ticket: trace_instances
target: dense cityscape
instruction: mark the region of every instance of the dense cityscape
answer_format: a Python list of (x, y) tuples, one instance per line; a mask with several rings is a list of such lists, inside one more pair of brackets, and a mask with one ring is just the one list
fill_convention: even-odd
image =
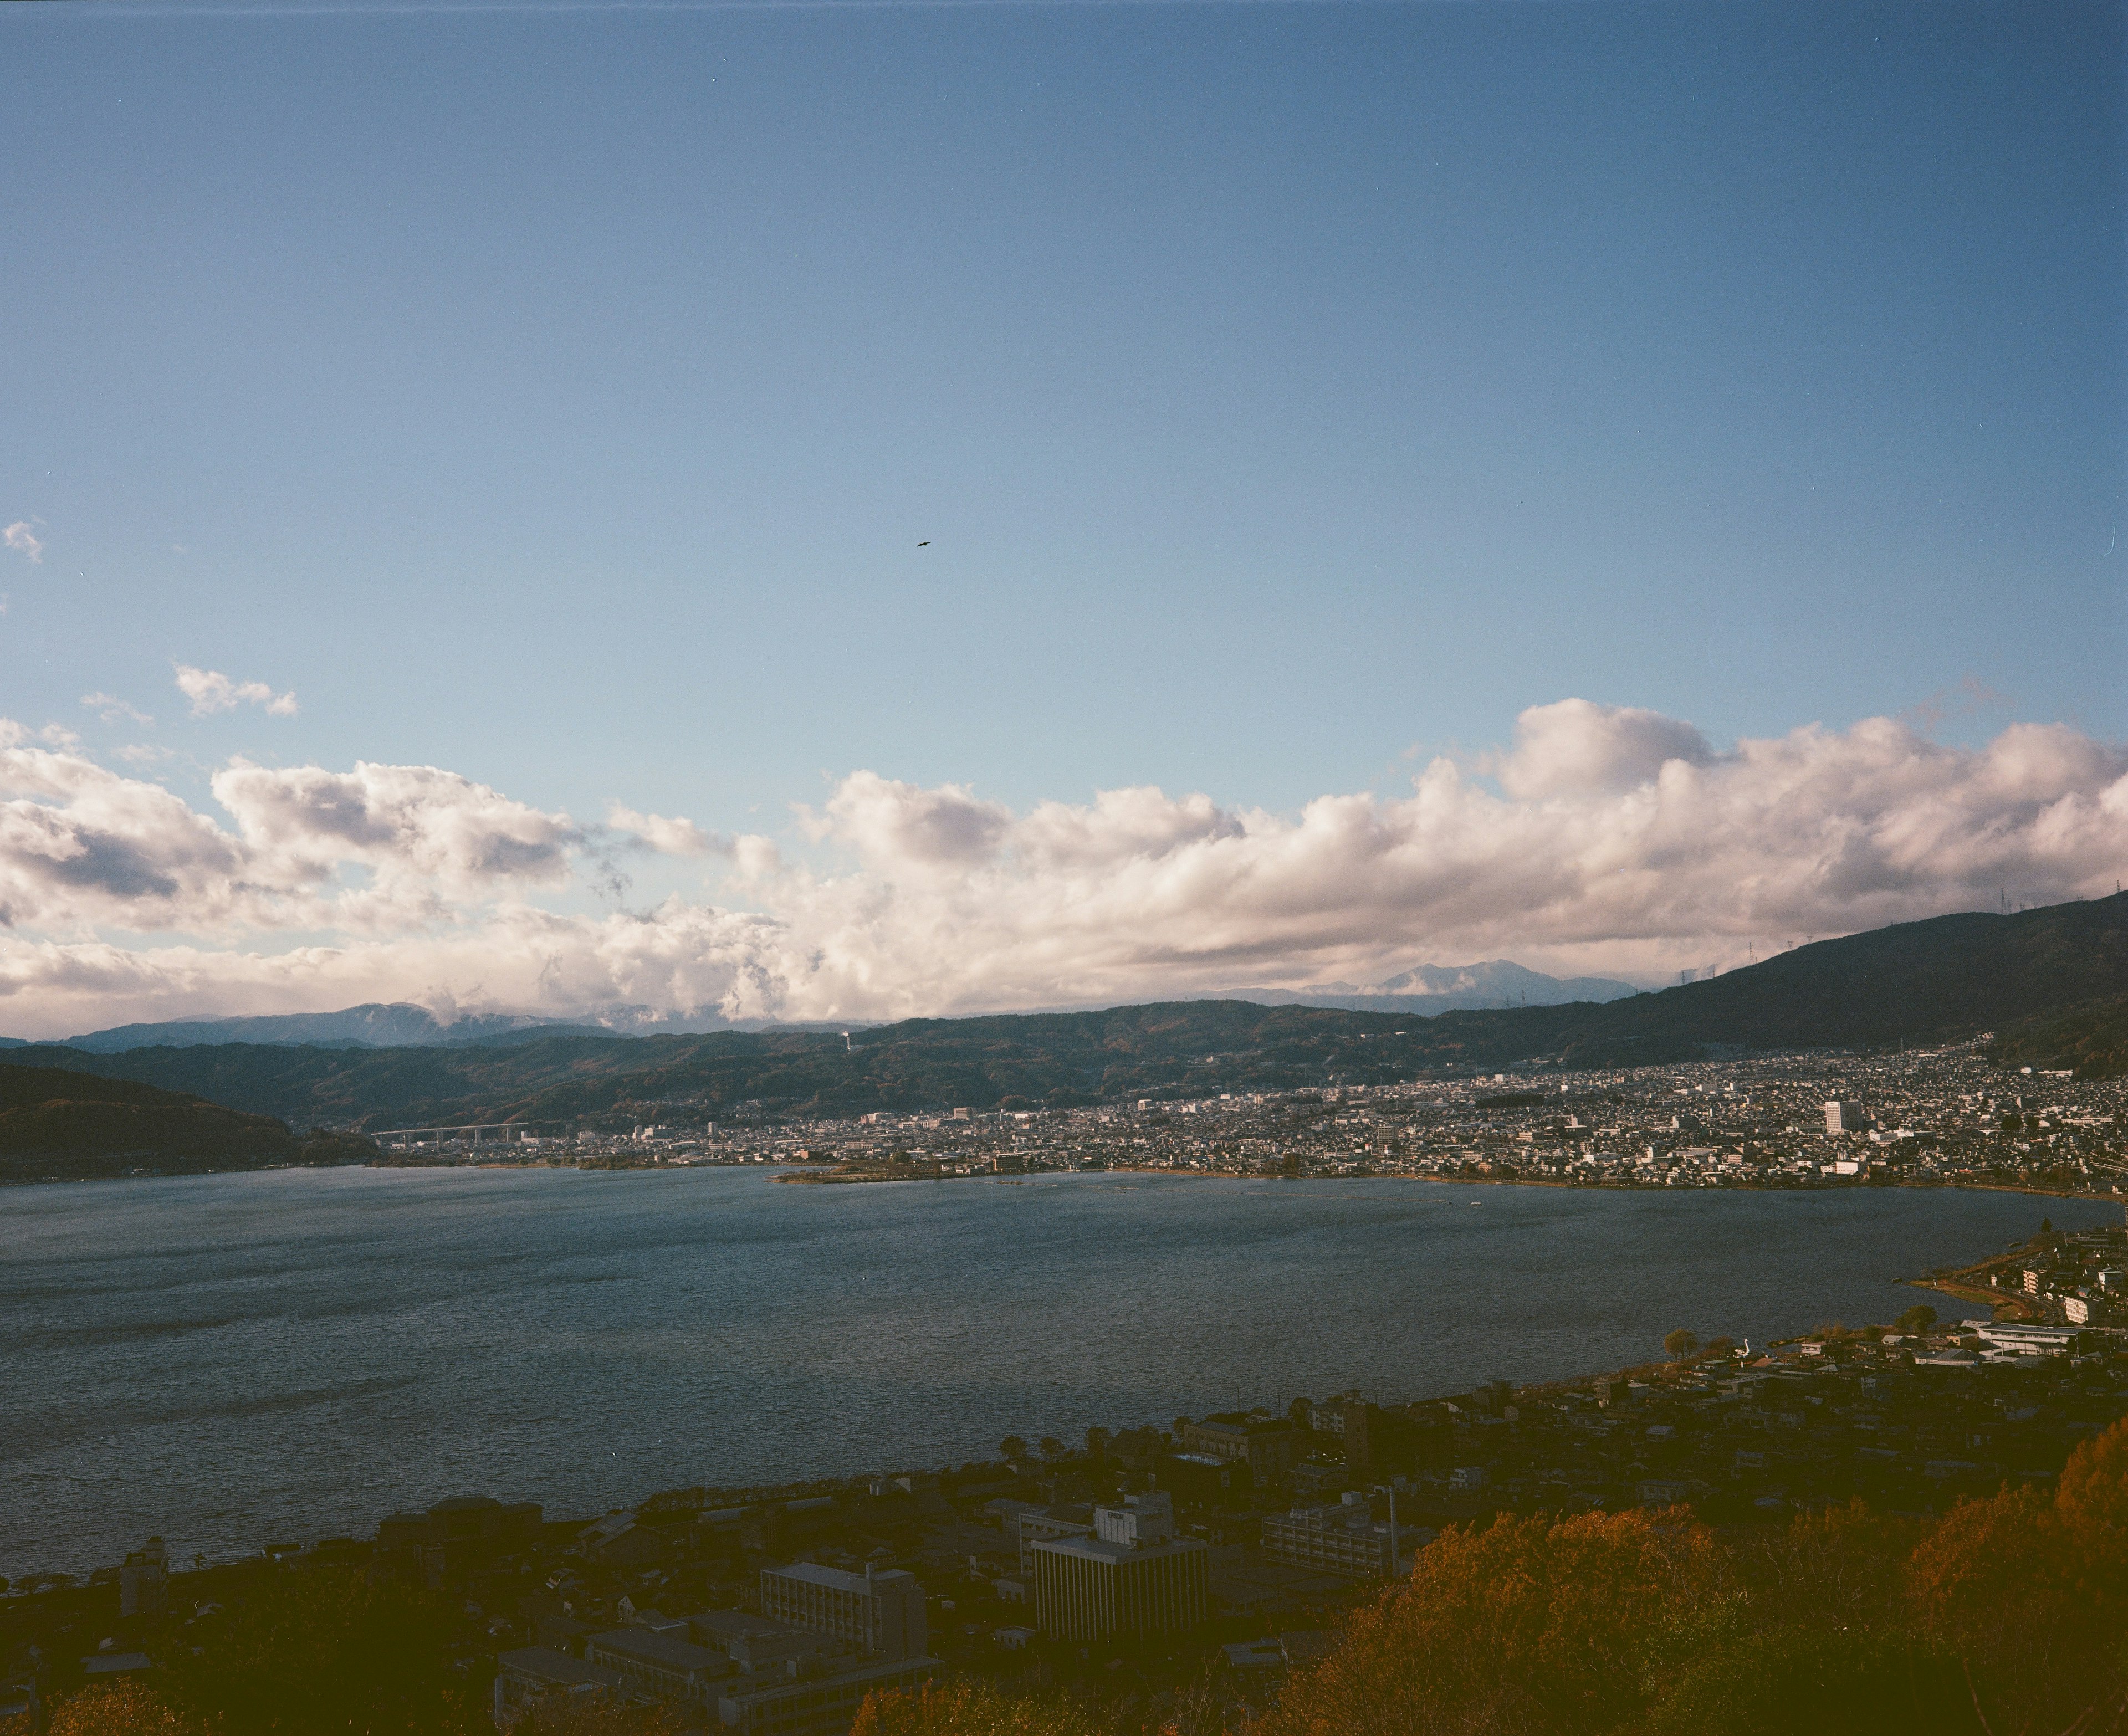
[(1214, 1176), (1401, 1175), (1585, 1185), (1682, 1187), (1964, 1184), (2114, 1195), (2128, 1190), (2128, 1083), (1993, 1065), (1978, 1041), (1907, 1053), (1797, 1053), (1584, 1073), (1510, 1072), (1266, 1093), (1138, 1099), (1130, 1107), (870, 1113), (856, 1121), (797, 1121), (747, 1105), (731, 1120), (697, 1122), (700, 1106), (677, 1101), (649, 1108), (670, 1117), (618, 1131), (494, 1127), (379, 1133), (385, 1163), (534, 1162), (607, 1166), (752, 1163), (795, 1166), (786, 1179), (857, 1183), (1122, 1167)]

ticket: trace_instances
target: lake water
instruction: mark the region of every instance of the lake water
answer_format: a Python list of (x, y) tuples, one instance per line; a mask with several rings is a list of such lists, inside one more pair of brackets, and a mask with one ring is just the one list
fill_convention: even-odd
[(1480, 1380), (1563, 1378), (1651, 1359), (1671, 1327), (1762, 1339), (1831, 1321), (1885, 1321), (1917, 1297), (1891, 1280), (1984, 1254), (2036, 1229), (2118, 1221), (2116, 1207), (1978, 1191), (1598, 1192), (1393, 1181), (1216, 1182), (1110, 1174), (995, 1182), (830, 1187), (780, 1185), (758, 1169), (620, 1172), (340, 1169), (20, 1188), (0, 1191), (0, 1574), (85, 1570), (160, 1532), (178, 1557), (230, 1558), (278, 1539), (369, 1534), (383, 1514), (466, 1492), (543, 1501), (552, 1513), (591, 1515), (667, 1487), (938, 1464), (990, 1454), (1005, 1434), (1061, 1436), (1363, 1385), (1384, 1400), (1446, 1393)]

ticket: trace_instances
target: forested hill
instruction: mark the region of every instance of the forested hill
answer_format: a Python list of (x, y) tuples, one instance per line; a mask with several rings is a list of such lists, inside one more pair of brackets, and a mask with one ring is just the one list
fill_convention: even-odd
[(908, 1021), (855, 1036), (790, 1031), (627, 1038), (567, 1032), (504, 1047), (335, 1048), (232, 1044), (93, 1054), (44, 1045), (0, 1051), (0, 1065), (54, 1067), (150, 1084), (306, 1127), (395, 1127), (507, 1119), (606, 1125), (729, 1115), (744, 1108), (831, 1117), (880, 1108), (1034, 1107), (1396, 1079), (1451, 1069), (1655, 1064), (1739, 1050), (1890, 1046), (1996, 1034), (1998, 1049), (2047, 1058), (2050, 1028), (2068, 1043), (2094, 1027), (2064, 1014), (2128, 995), (2128, 896), (2007, 915), (1955, 915), (1817, 943), (1706, 982), (1608, 1003), (1414, 1016), (1218, 1001), (1133, 1006), (1096, 1012)]
[(78, 1070), (30, 1065), (0, 1069), (0, 1182), (88, 1178), (147, 1168), (167, 1173), (260, 1167), (275, 1164), (344, 1160), (360, 1154), (358, 1142), (300, 1140), (281, 1122), (130, 1080), (91, 1077)]

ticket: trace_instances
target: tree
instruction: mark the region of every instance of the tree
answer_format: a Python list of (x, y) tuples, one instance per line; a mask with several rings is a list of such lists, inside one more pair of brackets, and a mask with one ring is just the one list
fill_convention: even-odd
[(139, 1680), (123, 1679), (88, 1686), (57, 1703), (47, 1728), (48, 1736), (197, 1736), (201, 1727), (174, 1712), (154, 1690)]
[(1014, 1698), (985, 1681), (961, 1681), (870, 1696), (860, 1708), (849, 1736), (1119, 1736), (1112, 1723), (1072, 1700), (1054, 1694), (1038, 1698)]
[(1674, 1360), (1682, 1360), (1696, 1354), (1699, 1348), (1699, 1341), (1696, 1335), (1689, 1330), (1680, 1328), (1670, 1332), (1663, 1340), (1665, 1351)]
[(1298, 1397), (1292, 1401), (1287, 1409), (1287, 1415), (1297, 1428), (1306, 1431), (1313, 1428), (1313, 1402), (1306, 1397)]
[(1090, 1454), (1098, 1459), (1104, 1457), (1110, 1438), (1107, 1430), (1098, 1426), (1090, 1426), (1085, 1431), (1084, 1439), (1086, 1449)]
[(1902, 1311), (1894, 1321), (1895, 1327), (1902, 1335), (1921, 1335), (1926, 1334), (1938, 1319), (1937, 1311), (1927, 1304), (1916, 1304)]
[(1028, 1456), (1028, 1445), (1024, 1439), (1014, 1435), (1009, 1435), (1000, 1442), (1000, 1452), (1005, 1459), (1015, 1461), (1022, 1459)]
[(1502, 1515), (1483, 1531), (1452, 1526), (1418, 1553), (1411, 1579), (1352, 1615), (1341, 1644), (1316, 1666), (1292, 1677), (1275, 1708), (1253, 1729), (1265, 1736), (1448, 1736), (1448, 1733), (1520, 1732), (1527, 1736), (1574, 1736), (1640, 1727), (1660, 1686), (1650, 1649), (1722, 1601), (1722, 1554), (1712, 1530), (1674, 1514), (1636, 1511), (1565, 1518)]
[(687, 1727), (670, 1707), (623, 1705), (603, 1698), (573, 1694), (550, 1694), (537, 1702), (511, 1728), (511, 1736), (686, 1736)]
[(1038, 1449), (1044, 1459), (1052, 1462), (1063, 1455), (1065, 1449), (1062, 1442), (1055, 1437), (1045, 1436), (1038, 1444)]
[(433, 1593), (391, 1580), (330, 1568), (263, 1572), (201, 1656), (175, 1658), (163, 1690), (176, 1708), (231, 1736), (257, 1730), (280, 1736), (349, 1736), (349, 1733), (470, 1732), (487, 1724), (480, 1686), (456, 1666), (461, 1653), (475, 1649), (458, 1606)]

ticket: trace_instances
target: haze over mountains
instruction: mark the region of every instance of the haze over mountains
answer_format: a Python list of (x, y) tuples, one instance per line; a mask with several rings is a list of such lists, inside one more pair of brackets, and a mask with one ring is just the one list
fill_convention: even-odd
[[(608, 1008), (589, 1017), (571, 1020), (511, 1014), (463, 1014), (445, 1021), (417, 1004), (372, 1003), (326, 1013), (232, 1017), (126, 1024), (64, 1038), (59, 1046), (97, 1054), (150, 1047), (189, 1047), (234, 1043), (384, 1048), (523, 1042), (543, 1036), (566, 1034), (626, 1036), (762, 1028), (767, 1021), (726, 1022), (712, 1013), (693, 1018), (663, 1016), (639, 1005)], [(1424, 964), (1371, 987), (1338, 982), (1298, 989), (1243, 988), (1215, 996), (1270, 1005), (1299, 1005), (1427, 1014), (1465, 1008), (1607, 1001), (1641, 992), (1632, 984), (1601, 977), (1558, 979), (1503, 960), (1451, 968)], [(0, 1038), (0, 1046), (25, 1046), (23, 1040)]]
[(905, 1021), (854, 1034), (790, 1029), (628, 1037), (580, 1029), (515, 1028), (466, 1041), (375, 1047), (286, 1042), (168, 1045), (100, 1052), (71, 1046), (24, 1046), (0, 1053), (0, 1065), (71, 1070), (154, 1085), (292, 1124), (367, 1131), (500, 1120), (600, 1126), (768, 1112), (825, 1117), (955, 1106), (1034, 1108), (1404, 1079), (1432, 1070), (1563, 1070), (1671, 1062), (1753, 1050), (1880, 1046), (1992, 1036), (1997, 1054), (2024, 1064), (2046, 1063), (2080, 1043), (2073, 1064), (2093, 1074), (2128, 1070), (2128, 895), (2007, 915), (1958, 914), (1813, 944), (1705, 982), (1614, 1000), (1417, 1014), (1220, 1000), (1129, 1006), (1101, 1011)]
[(1632, 983), (1601, 977), (1556, 978), (1503, 959), (1461, 966), (1423, 965), (1370, 986), (1338, 981), (1291, 989), (1253, 987), (1228, 990), (1227, 997), (1272, 1005), (1292, 1004), (1427, 1015), (1462, 1008), (1554, 1005), (1575, 1002), (1605, 1003), (1641, 992)]

